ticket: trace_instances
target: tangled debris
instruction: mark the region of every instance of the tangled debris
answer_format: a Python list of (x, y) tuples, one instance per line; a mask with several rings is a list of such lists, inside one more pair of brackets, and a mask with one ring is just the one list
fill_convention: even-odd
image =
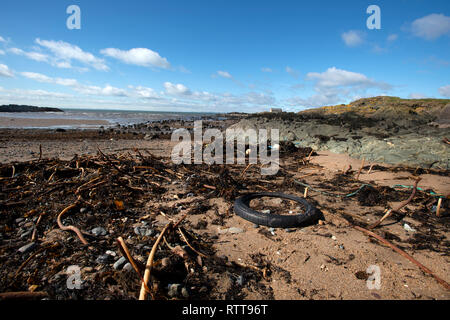
[[(0, 261), (2, 265), (0, 272), (0, 292), (9, 293), (0, 298), (19, 297), (62, 299), (135, 299), (149, 294), (153, 299), (244, 299), (243, 286), (267, 299), (273, 299), (272, 287), (263, 281), (275, 274), (290, 280), (290, 273), (269, 262), (264, 256), (255, 253), (252, 257), (253, 265), (230, 260), (225, 256), (218, 256), (213, 246), (214, 239), (200, 236), (194, 229), (202, 229), (200, 222), (194, 227), (184, 218), (215, 209), (218, 218), (213, 222), (221, 226), (231, 214), (231, 204), (236, 197), (244, 193), (260, 191), (304, 192), (305, 188), (294, 182), (294, 175), (303, 167), (315, 167), (308, 162), (315, 152), (309, 148), (297, 148), (290, 143), (280, 145), (280, 155), (286, 162), (275, 176), (262, 177), (257, 166), (219, 165), (175, 165), (168, 159), (157, 157), (149, 153), (143, 154), (138, 150), (121, 154), (105, 154), (99, 149), (97, 156), (77, 156), (70, 160), (44, 159), (40, 153), (38, 160), (2, 165), (0, 169)], [(405, 200), (410, 192), (375, 186), (361, 191), (356, 200), (366, 206), (385, 204), (392, 198)], [(314, 186), (323, 190), (336, 191), (336, 184), (352, 193), (358, 185), (358, 181), (347, 174), (339, 174), (333, 179)], [(421, 250), (420, 242), (423, 238), (438, 245), (433, 249), (448, 254), (445, 239), (436, 234), (418, 232), (410, 242), (415, 250)], [(434, 196), (421, 192), (412, 201), (427, 211), (435, 201)], [(212, 197), (224, 199), (230, 206), (229, 212), (218, 212), (207, 200)], [(281, 207), (288, 207), (289, 203), (284, 202), (272, 208), (273, 213), (282, 213)], [(433, 221), (428, 215), (419, 215), (423, 224), (429, 226)], [(78, 266), (82, 281), (69, 271), (71, 266)], [(72, 291), (67, 279), (75, 280), (70, 283), (80, 289)], [(312, 199), (312, 203), (325, 207)], [(169, 201), (178, 201), (175, 206)], [(448, 210), (445, 204), (441, 210)]]

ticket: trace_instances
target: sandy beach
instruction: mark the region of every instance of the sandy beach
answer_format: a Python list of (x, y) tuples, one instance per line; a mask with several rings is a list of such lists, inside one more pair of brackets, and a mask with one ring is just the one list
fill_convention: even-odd
[(91, 120), (87, 119), (83, 120), (69, 119), (44, 119), (28, 118), (6, 117), (0, 117), (0, 128), (34, 128), (69, 127), (88, 128), (104, 126), (110, 125), (109, 121), (101, 120)]
[[(77, 293), (82, 298), (135, 299), (139, 284), (133, 271), (121, 271), (112, 267), (121, 255), (114, 241), (122, 235), (137, 261), (144, 263), (150, 248), (146, 245), (151, 237), (136, 236), (137, 228), (159, 230), (170, 221), (177, 221), (187, 214), (182, 224), (185, 232), (209, 242), (217, 261), (201, 256), (203, 268), (198, 266), (198, 258), (187, 258), (186, 263), (195, 264), (203, 278), (196, 284), (190, 281), (189, 298), (197, 299), (450, 299), (449, 292), (431, 276), (425, 274), (409, 260), (352, 227), (349, 222), (366, 227), (380, 219), (386, 208), (395, 207), (410, 196), (411, 188), (390, 188), (395, 185), (412, 186), (416, 178), (421, 178), (418, 194), (402, 211), (387, 219), (376, 231), (428, 267), (440, 278), (449, 281), (448, 243), (449, 239), (448, 200), (441, 208), (441, 217), (437, 217), (434, 210), (438, 199), (430, 195), (429, 190), (448, 198), (450, 191), (450, 177), (433, 169), (417, 169), (367, 161), (358, 176), (362, 160), (328, 151), (317, 151), (307, 162), (305, 157), (290, 153), (282, 154), (279, 174), (272, 178), (261, 177), (258, 168), (236, 165), (229, 167), (230, 176), (237, 185), (249, 184), (236, 194), (269, 190), (304, 196), (304, 188), (291, 183), (296, 179), (311, 186), (307, 199), (323, 212), (323, 221), (304, 228), (288, 229), (257, 226), (233, 213), (234, 197), (221, 196), (214, 191), (221, 188), (220, 167), (191, 165), (185, 169), (172, 165), (169, 155), (175, 143), (170, 141), (170, 135), (155, 137), (143, 131), (119, 128), (110, 130), (70, 130), (62, 133), (51, 129), (35, 130), (0, 130), (0, 160), (2, 167), (2, 192), (14, 192), (14, 187), (5, 184), (14, 167), (17, 178), (30, 162), (29, 175), (40, 158), (62, 160), (46, 160), (47, 184), (64, 183), (66, 178), (51, 175), (53, 168), (68, 170), (71, 159), (84, 167), (84, 175), (71, 178), (79, 188), (96, 177), (103, 177), (96, 165), (110, 166), (111, 173), (124, 177), (123, 173), (131, 159), (135, 166), (157, 170), (157, 176), (148, 175), (146, 179), (156, 179), (153, 185), (133, 186), (133, 196), (127, 195), (123, 189), (85, 193), (93, 207), (64, 220), (66, 224), (74, 224), (87, 233), (96, 228), (105, 228), (106, 234), (88, 238), (92, 251), (86, 252), (74, 233), (59, 231), (55, 216), (75, 199), (69, 188), (36, 203), (30, 198), (31, 203), (49, 214), (37, 229), (37, 242), (42, 246), (54, 237), (72, 248), (70, 253), (64, 253), (65, 265), (83, 262), (81, 268), (86, 287)], [(26, 225), (35, 226), (37, 215), (20, 220), (32, 207), (8, 207), (5, 193), (1, 201), (11, 218), (0, 221), (2, 233), (0, 259), (3, 265), (1, 279), (10, 279), (9, 274), (26, 258), (16, 249), (30, 242)], [(67, 290), (61, 288), (66, 277), (65, 268), (59, 267), (51, 274), (40, 266), (41, 260), (37, 259), (22, 271), (23, 282), (34, 267), (42, 269), (37, 285), (59, 299), (69, 299)], [(252, 202), (254, 209), (267, 209), (285, 214), (299, 209), (298, 204), (277, 199)], [(379, 290), (368, 290), (366, 269), (372, 264), (381, 268), (383, 284)], [(347, 199), (334, 197), (318, 191), (340, 194), (354, 191), (362, 184), (371, 184), (376, 189)], [(122, 200), (127, 208), (124, 212), (111, 208), (111, 199)], [(109, 262), (100, 263), (98, 259), (107, 249), (116, 253)], [(162, 156), (162, 162), (151, 160), (152, 165), (143, 163), (140, 155)], [(207, 188), (190, 185), (191, 176), (201, 176)], [(114, 284), (111, 288), (94, 281), (109, 274)], [(134, 194), (140, 188), (154, 188), (156, 184), (162, 189)], [(262, 276), (252, 268), (269, 271), (270, 275)], [(143, 173), (139, 171), (129, 171), (130, 178)], [(123, 277), (133, 284), (125, 290)], [(239, 276), (243, 277), (243, 284), (235, 284)], [(99, 162), (89, 169), (89, 161)], [(161, 288), (160, 294), (167, 295), (167, 289)], [(99, 150), (110, 158), (106, 162)], [(155, 271), (163, 272), (165, 268), (158, 266)], [(162, 252), (158, 260), (165, 258)]]

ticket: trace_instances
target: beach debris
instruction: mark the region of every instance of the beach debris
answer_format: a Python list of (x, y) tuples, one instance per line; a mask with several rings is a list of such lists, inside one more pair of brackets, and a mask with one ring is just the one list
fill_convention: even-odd
[(405, 223), (404, 223), (403, 227), (406, 231), (411, 232), (416, 232), (416, 229), (412, 228), (409, 224)]

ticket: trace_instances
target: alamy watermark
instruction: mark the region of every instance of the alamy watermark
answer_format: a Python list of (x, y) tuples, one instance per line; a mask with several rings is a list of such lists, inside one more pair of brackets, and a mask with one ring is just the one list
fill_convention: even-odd
[[(258, 132), (254, 129), (245, 130), (228, 128), (225, 133), (225, 140), (222, 132), (217, 129), (208, 129), (203, 132), (202, 121), (194, 121), (193, 139), (189, 130), (183, 128), (175, 130), (172, 134), (172, 142), (179, 142), (172, 150), (171, 156), (173, 163), (178, 164), (184, 163), (187, 164), (192, 164), (192, 150), (193, 152), (194, 164), (200, 164), (204, 163), (209, 164), (245, 164), (247, 155), (249, 160), (249, 164), (256, 164), (260, 162), (262, 175), (273, 175), (277, 173), (279, 169), (279, 129), (270, 129), (270, 146), (269, 143), (268, 130), (259, 128)], [(224, 162), (224, 142), (226, 143), (225, 148), (226, 158)], [(237, 151), (235, 156), (235, 146)]]
[(370, 15), (366, 21), (366, 25), (369, 30), (377, 29), (377, 30), (381, 29), (381, 10), (379, 6), (377, 5), (371, 5), (367, 8), (366, 13)]
[(81, 10), (79, 6), (77, 5), (71, 5), (67, 7), (66, 12), (66, 13), (71, 15), (66, 19), (66, 25), (69, 30), (77, 29), (81, 29)]

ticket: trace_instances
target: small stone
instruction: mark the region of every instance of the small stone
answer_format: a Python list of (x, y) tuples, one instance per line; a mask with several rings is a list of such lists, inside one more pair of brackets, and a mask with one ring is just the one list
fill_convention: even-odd
[(257, 224), (253, 224), (254, 229), (255, 228), (259, 228), (260, 226)]
[(135, 227), (134, 229), (134, 233), (139, 236), (150, 236), (154, 234), (154, 230), (150, 228), (148, 228), (141, 226), (143, 227)]
[(189, 294), (186, 288), (184, 286), (181, 290), (181, 292), (182, 296), (186, 299), (189, 298)]
[(181, 286), (181, 284), (169, 284), (168, 287), (168, 295), (171, 297), (176, 297), (178, 294), (179, 289)]
[(96, 262), (100, 264), (108, 264), (112, 262), (113, 261), (113, 257), (111, 255), (105, 254), (103, 255), (101, 255), (97, 257)]
[(87, 210), (87, 208), (80, 208), (80, 213), (85, 213)]
[(97, 227), (93, 229), (92, 228), (91, 233), (94, 234), (96, 236), (103, 236), (107, 234), (107, 231), (102, 227)]
[(243, 233), (244, 231), (243, 229), (235, 227), (232, 227), (228, 229), (228, 232), (232, 234), (234, 234)]
[(271, 227), (270, 229), (269, 227), (269, 231), (273, 236), (277, 235), (275, 233), (275, 229)]
[(33, 243), (30, 243), (26, 245), (25, 245), (18, 249), (19, 252), (24, 254), (25, 253), (29, 252), (31, 250), (35, 247), (36, 243), (32, 242)]
[(270, 214), (271, 211), (268, 209), (264, 209), (266, 210), (261, 210), (261, 213), (268, 214)]
[(244, 278), (243, 275), (239, 275), (236, 281), (236, 282), (239, 286), (243, 286), (244, 282)]
[(336, 236), (333, 235), (331, 238), (333, 240), (337, 240)]
[(122, 257), (114, 263), (113, 267), (115, 270), (119, 270), (127, 263), (127, 259), (124, 257)]
[(108, 250), (104, 253), (114, 257), (117, 255), (116, 252), (109, 250)]
[(321, 220), (319, 220), (318, 223), (320, 225), (325, 225), (325, 221)]
[(32, 230), (33, 229), (31, 229), (26, 231), (20, 235), (20, 238), (23, 239), (29, 236), (30, 234), (31, 236)]
[(24, 221), (24, 218), (18, 218), (14, 221), (18, 224), (23, 221)]
[(296, 229), (292, 228), (287, 228), (283, 229), (288, 233), (291, 233), (296, 231)]
[(131, 272), (133, 269), (133, 265), (132, 267), (131, 263), (127, 263), (123, 266), (122, 271), (124, 271)]

